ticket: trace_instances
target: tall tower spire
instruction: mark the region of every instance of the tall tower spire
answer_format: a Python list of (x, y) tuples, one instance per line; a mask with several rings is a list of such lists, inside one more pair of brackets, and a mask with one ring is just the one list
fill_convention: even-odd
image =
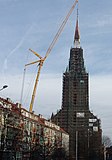
[[(83, 54), (83, 49), (80, 45), (80, 37), (78, 25), (78, 10), (77, 8), (76, 29), (75, 27), (74, 41), (74, 45), (75, 46), (70, 49), (70, 53), (69, 64), (67, 69), (63, 74), (63, 79), (62, 100), (62, 107), (58, 112), (58, 113), (53, 116), (52, 117), (52, 121), (57, 124), (61, 126), (69, 135), (69, 156), (70, 160), (89, 160), (93, 158), (94, 156), (94, 159), (100, 159), (102, 153), (101, 149), (102, 147), (101, 138), (102, 138), (101, 133), (102, 131), (100, 127), (100, 121), (94, 114), (90, 112), (89, 107), (89, 76), (85, 68)], [(89, 144), (88, 142), (89, 139)]]
[(78, 8), (77, 10), (77, 17), (76, 26), (74, 38), (74, 44), (75, 48), (80, 48), (80, 36), (78, 22)]

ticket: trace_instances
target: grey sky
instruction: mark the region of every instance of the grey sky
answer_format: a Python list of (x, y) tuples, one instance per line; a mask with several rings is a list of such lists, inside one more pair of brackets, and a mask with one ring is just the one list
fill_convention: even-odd
[[(9, 97), (15, 102), (20, 100), (22, 79), (24, 66), (27, 62), (34, 60), (36, 57), (27, 49), (31, 48), (37, 52), (41, 55), (44, 56), (61, 23), (74, 1), (72, 0), (55, 0), (57, 1), (49, 0), (0, 0), (0, 69), (0, 85), (8, 84), (8, 88), (0, 93), (0, 96)], [(86, 68), (89, 73), (90, 77), (90, 108), (102, 121), (103, 133), (112, 137), (112, 127), (111, 123), (112, 119), (112, 111), (111, 102), (112, 88), (111, 81), (112, 77), (111, 73), (112, 67), (112, 43), (112, 10), (111, 8), (112, 4), (111, 0), (106, 1), (90, 0), (85, 1), (79, 0), (79, 23), (81, 38), (81, 45), (84, 50), (84, 54), (85, 64)], [(61, 106), (62, 78), (62, 74), (68, 64), (69, 56), (69, 51), (73, 43), (73, 39), (75, 27), (76, 19), (76, 9), (75, 9), (66, 25), (64, 30), (54, 48), (44, 64), (41, 74), (38, 88), (37, 93), (34, 109), (37, 113), (41, 113), (46, 116), (49, 117), (52, 111), (56, 112)], [(25, 86), (23, 102), (24, 106), (28, 108), (30, 101), (31, 93), (33, 86), (32, 79), (35, 80), (36, 70), (36, 66), (30, 66), (27, 70), (25, 82)]]

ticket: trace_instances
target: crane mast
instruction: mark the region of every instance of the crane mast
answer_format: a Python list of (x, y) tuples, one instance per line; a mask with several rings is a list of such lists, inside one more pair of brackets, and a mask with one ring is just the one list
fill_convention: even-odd
[(34, 64), (39, 63), (39, 66), (35, 82), (32, 96), (30, 106), (29, 111), (32, 112), (34, 101), (36, 93), (36, 91), (38, 83), (41, 70), (44, 62), (50, 53), (57, 41), (65, 26), (69, 18), (75, 7), (78, 2), (78, 0), (75, 0), (75, 1), (72, 6), (65, 18), (62, 23), (56, 34), (47, 50), (47, 51), (44, 58), (43, 58), (37, 53), (31, 49), (28, 49), (39, 58), (39, 60), (29, 63), (24, 66), (26, 66)]

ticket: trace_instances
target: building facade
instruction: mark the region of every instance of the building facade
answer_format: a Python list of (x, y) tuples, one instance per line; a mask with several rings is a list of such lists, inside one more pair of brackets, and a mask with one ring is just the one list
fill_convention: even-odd
[[(19, 104), (15, 104), (10, 101), (10, 99), (6, 99), (0, 98), (0, 158), (3, 160), (14, 160), (12, 159), (19, 160), (50, 160), (57, 150), (62, 154), (61, 150), (65, 152), (65, 154), (63, 153), (64, 156), (68, 157), (69, 151), (69, 137), (68, 133), (67, 133), (57, 125), (45, 119), (40, 115), (37, 115), (28, 111), (20, 106)], [(58, 157), (60, 156), (59, 154)]]
[(85, 68), (83, 54), (83, 50), (80, 46), (80, 37), (78, 23), (78, 17), (77, 17), (75, 33), (74, 38), (74, 45), (75, 46), (70, 49), (70, 55), (69, 64), (66, 70), (63, 74), (63, 80), (62, 103), (62, 107), (55, 116), (52, 113), (51, 120), (62, 127), (65, 131), (69, 133), (70, 139), (69, 145), (70, 151), (70, 160), (90, 160), (94, 159), (96, 160), (101, 158), (102, 142), (102, 133), (100, 125), (100, 119), (97, 118), (94, 114), (90, 112), (89, 107), (89, 76)]

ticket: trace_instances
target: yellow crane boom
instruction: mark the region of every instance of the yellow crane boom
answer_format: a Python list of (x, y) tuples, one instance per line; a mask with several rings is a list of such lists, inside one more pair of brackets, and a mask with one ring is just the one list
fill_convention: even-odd
[(53, 48), (58, 39), (64, 28), (71, 14), (75, 7), (78, 2), (78, 0), (75, 0), (75, 1), (72, 6), (65, 18), (62, 23), (56, 34), (51, 43), (48, 49), (47, 50), (47, 51), (44, 58), (43, 58), (37, 53), (31, 49), (28, 49), (40, 59), (38, 60), (25, 65), (26, 66), (31, 65), (37, 63), (39, 63), (39, 67), (36, 78), (34, 87), (31, 101), (29, 111), (32, 112), (34, 101), (36, 93), (36, 91), (37, 87), (40, 74), (40, 72), (44, 62)]
[(49, 54), (54, 46), (59, 37), (63, 30), (71, 14), (75, 7), (78, 2), (78, 0), (75, 0), (75, 1), (68, 13), (62, 23), (55, 36), (48, 49), (44, 58), (45, 60)]

